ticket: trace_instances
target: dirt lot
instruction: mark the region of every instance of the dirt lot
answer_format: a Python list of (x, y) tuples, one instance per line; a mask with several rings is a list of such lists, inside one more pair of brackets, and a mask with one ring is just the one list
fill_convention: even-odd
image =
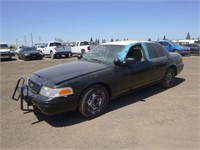
[(1, 113), (1, 145), (0, 149), (93, 149), (126, 149), (155, 150), (159, 149), (180, 150), (200, 150), (200, 144), (199, 118), (200, 114), (199, 96), (200, 74), (200, 56), (190, 56), (183, 58), (185, 65), (184, 71), (176, 78), (176, 84), (172, 89), (164, 90), (157, 86), (152, 86), (119, 98), (110, 102), (107, 112), (103, 115), (95, 119), (87, 121), (79, 112), (74, 112), (52, 117), (48, 117), (37, 113), (25, 113), (19, 110), (19, 102), (11, 100), (11, 96), (18, 78), (23, 77), (27, 78), (33, 72), (39, 69), (69, 61), (75, 60), (75, 58), (52, 60), (48, 58), (44, 60), (26, 62), (19, 60), (8, 61), (0, 62), (1, 66), (1, 101), (0, 105)]

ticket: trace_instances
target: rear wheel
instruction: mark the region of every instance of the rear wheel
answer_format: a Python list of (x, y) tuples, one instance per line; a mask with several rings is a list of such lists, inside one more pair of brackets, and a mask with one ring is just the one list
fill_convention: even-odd
[(52, 51), (50, 54), (50, 55), (52, 59), (55, 59), (55, 53), (54, 55)]
[(161, 86), (165, 88), (169, 88), (173, 86), (175, 79), (175, 70), (173, 68), (169, 68), (169, 70), (168, 68), (165, 74), (164, 78), (161, 83)]
[(85, 53), (85, 49), (82, 49), (81, 52), (81, 54), (84, 54)]
[(180, 54), (180, 51), (176, 50), (172, 51), (175, 53)]
[(86, 118), (91, 119), (100, 116), (102, 114), (103, 114), (107, 107), (109, 99), (108, 93), (105, 87), (98, 85), (96, 85), (89, 88), (82, 94), (78, 108), (81, 114), (83, 114)]

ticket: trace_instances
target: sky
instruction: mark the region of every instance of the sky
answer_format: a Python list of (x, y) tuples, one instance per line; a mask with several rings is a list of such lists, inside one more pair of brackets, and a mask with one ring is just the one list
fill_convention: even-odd
[(93, 40), (97, 38), (101, 40), (104, 39), (108, 42), (111, 38), (123, 40), (125, 38), (131, 40), (146, 40), (150, 38), (153, 40), (163, 39), (164, 35), (169, 39), (184, 39), (189, 32), (191, 37), (196, 39), (196, 38), (200, 37), (200, 0), (121, 0), (74, 0), (76, 1), (68, 0), (0, 0), (0, 42), (5, 42), (11, 44), (25, 44), (25, 38), (27, 44), (31, 45), (31, 32), (33, 39), (33, 43), (53, 41), (56, 38), (60, 38), (66, 41), (89, 40), (92, 36)]

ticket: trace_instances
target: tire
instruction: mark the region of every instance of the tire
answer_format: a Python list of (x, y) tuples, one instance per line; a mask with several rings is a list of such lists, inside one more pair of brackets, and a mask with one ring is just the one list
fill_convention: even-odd
[(80, 113), (86, 117), (86, 118), (91, 119), (95, 118), (103, 114), (106, 109), (108, 104), (109, 98), (108, 92), (105, 87), (98, 85), (96, 85), (91, 87), (86, 90), (85, 91), (82, 95), (79, 104), (78, 109)]
[(168, 68), (163, 79), (161, 83), (161, 86), (165, 88), (170, 88), (174, 85), (175, 77), (175, 70), (173, 68), (169, 68), (169, 70)]
[(28, 60), (28, 57), (27, 59), (24, 55), (23, 58), (23, 60), (26, 61)]
[(55, 54), (52, 53), (54, 52), (50, 52), (51, 59), (55, 59)]
[(85, 49), (82, 49), (81, 52), (81, 54), (85, 54)]
[(172, 51), (175, 53), (180, 54), (180, 51), (176, 50)]
[(70, 56), (69, 52), (68, 54), (65, 55), (65, 58), (69, 58)]
[(19, 61), (21, 59), (19, 55), (18, 56)]

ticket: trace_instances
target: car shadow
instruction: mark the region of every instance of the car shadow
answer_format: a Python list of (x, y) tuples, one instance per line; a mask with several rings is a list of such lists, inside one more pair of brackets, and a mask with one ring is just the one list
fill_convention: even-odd
[[(107, 113), (114, 111), (118, 109), (137, 102), (143, 102), (147, 101), (145, 99), (149, 97), (153, 96), (167, 90), (157, 85), (153, 85), (143, 89), (135, 91), (125, 95), (121, 96), (110, 101), (107, 110), (104, 115)], [(34, 111), (34, 113), (38, 120), (34, 122), (32, 122), (33, 125), (39, 123), (43, 121), (47, 122), (48, 124), (54, 127), (64, 127), (73, 125), (81, 123), (87, 121), (89, 121), (78, 112), (79, 111), (71, 112), (54, 116), (47, 116), (42, 114), (37, 111)], [(173, 88), (185, 81), (185, 79), (176, 77), (174, 86), (171, 88)]]
[(2, 58), (1, 57), (0, 62), (3, 62), (14, 61), (18, 61), (17, 60), (16, 58), (12, 58), (10, 61), (10, 59)]

